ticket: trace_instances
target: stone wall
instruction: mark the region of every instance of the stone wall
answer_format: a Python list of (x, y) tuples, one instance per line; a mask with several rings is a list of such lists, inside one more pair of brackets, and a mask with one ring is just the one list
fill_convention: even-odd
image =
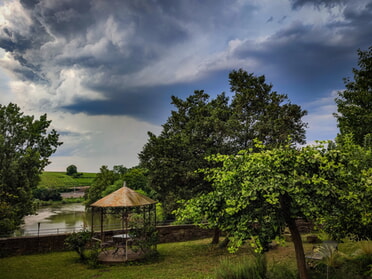
[[(0, 238), (0, 257), (16, 255), (20, 255), (37, 253), (41, 253), (53, 251), (62, 251), (66, 249), (64, 242), (65, 238), (70, 234), (59, 234), (57, 235), (31, 236), (4, 238)], [(157, 227), (159, 238), (159, 243), (164, 243), (185, 241), (205, 238), (213, 236), (213, 230), (203, 229), (194, 225), (174, 225), (170, 226), (159, 226)], [(299, 219), (296, 222), (301, 233), (309, 233), (312, 229), (312, 224), (303, 220)], [(110, 238), (115, 234), (123, 232), (121, 231), (105, 231), (105, 238), (108, 239)], [(287, 241), (290, 241), (291, 239), (289, 234)], [(95, 237), (99, 237), (98, 233), (96, 233)]]
[[(0, 257), (18, 255), (41, 253), (53, 251), (62, 251), (67, 249), (64, 244), (65, 238), (70, 234), (59, 234), (57, 235), (31, 236), (4, 238), (0, 238)], [(202, 229), (194, 225), (181, 225), (179, 226), (161, 226), (157, 227), (159, 235), (159, 243), (178, 242), (205, 238), (213, 236), (213, 230)], [(115, 231), (105, 231), (105, 237), (109, 238), (113, 235), (121, 232)]]

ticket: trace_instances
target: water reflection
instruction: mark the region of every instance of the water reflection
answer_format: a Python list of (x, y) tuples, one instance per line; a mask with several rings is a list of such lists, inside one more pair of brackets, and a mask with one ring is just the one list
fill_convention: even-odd
[[(37, 215), (31, 215), (24, 218), (24, 224), (19, 231), (15, 233), (16, 236), (27, 235), (38, 235), (55, 234), (67, 232), (78, 231), (86, 227), (90, 230), (92, 219), (90, 210), (85, 210), (85, 206), (79, 203), (75, 203), (73, 204), (55, 205), (38, 209)], [(104, 219), (104, 225), (105, 229), (120, 229), (120, 218), (108, 215)], [(99, 214), (95, 214), (93, 222), (95, 226), (95, 230), (99, 230), (100, 224), (100, 218)]]

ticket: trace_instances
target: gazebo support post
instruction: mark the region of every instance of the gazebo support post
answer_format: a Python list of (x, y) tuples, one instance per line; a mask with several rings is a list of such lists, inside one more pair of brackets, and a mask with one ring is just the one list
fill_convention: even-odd
[(100, 215), (101, 219), (100, 217), (101, 232), (101, 238), (102, 242), (104, 242), (104, 238), (103, 225), (104, 209), (105, 208), (101, 208), (101, 217)]
[[(155, 230), (157, 230), (157, 223), (156, 208), (156, 204), (151, 205), (153, 206), (154, 210), (154, 222), (153, 227), (154, 225)], [(157, 243), (155, 243), (154, 248), (155, 252), (157, 249)]]
[(91, 207), (91, 237), (94, 237), (94, 207)]

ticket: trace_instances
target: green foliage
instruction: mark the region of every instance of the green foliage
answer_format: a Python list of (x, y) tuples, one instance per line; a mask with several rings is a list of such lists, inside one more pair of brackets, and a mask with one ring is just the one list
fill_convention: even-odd
[(61, 201), (62, 199), (61, 194), (57, 191), (59, 190), (54, 189), (38, 188), (33, 191), (33, 194), (34, 198), (39, 200), (46, 201)]
[(372, 238), (372, 203), (368, 202), (372, 199), (372, 149), (363, 147), (353, 143), (352, 135), (347, 135), (339, 139), (338, 148), (329, 150), (328, 154), (328, 158), (334, 162), (334, 167), (331, 165), (326, 165), (324, 176), (328, 176), (329, 181), (335, 186), (329, 189), (330, 193), (336, 192), (338, 199), (332, 204), (338, 208), (334, 208), (330, 214), (323, 216), (323, 229), (329, 233), (335, 239), (341, 239), (347, 235), (351, 235), (356, 239), (365, 239)]
[(73, 250), (78, 253), (79, 256), (81, 261), (85, 261), (87, 258), (86, 254), (85, 256), (85, 251), (89, 242), (91, 238), (91, 233), (88, 231), (84, 230), (79, 232), (75, 232), (69, 235), (65, 240), (65, 244), (69, 249)]
[(344, 138), (342, 142), (330, 148), (326, 145), (308, 146), (298, 149), (287, 146), (271, 149), (265, 149), (261, 143), (256, 144), (255, 150), (262, 149), (258, 154), (252, 149), (242, 151), (237, 155), (211, 155), (210, 160), (220, 163), (220, 167), (204, 170), (208, 180), (212, 182), (214, 187), (213, 191), (190, 200), (185, 203), (184, 208), (177, 212), (179, 218), (194, 218), (207, 220), (210, 226), (217, 226), (229, 235), (231, 251), (235, 251), (250, 238), (257, 251), (265, 251), (269, 242), (277, 236), (280, 236), (285, 226), (289, 226), (295, 245), (301, 279), (306, 277), (305, 263), (302, 244), (295, 223), (295, 219), (300, 216), (305, 217), (319, 224), (323, 224), (324, 230), (335, 238), (339, 239), (349, 234), (362, 238), (369, 237), (372, 231), (371, 205), (372, 194), (371, 179), (372, 155), (371, 151), (353, 143), (350, 136)]
[(24, 216), (33, 213), (33, 201), (32, 192), (37, 186), (41, 172), (49, 163), (48, 159), (62, 143), (58, 141), (59, 136), (55, 130), (47, 131), (51, 122), (47, 120), (46, 114), (42, 115), (39, 119), (35, 119), (34, 116), (28, 116), (23, 114), (18, 106), (10, 103), (7, 107), (0, 105), (0, 235), (8, 234), (18, 228), (21, 223)]
[(146, 196), (148, 196), (154, 199), (156, 194), (148, 187), (147, 170), (143, 168), (139, 167), (134, 167), (128, 169), (120, 165), (121, 166), (114, 166), (112, 171), (106, 166), (102, 166), (100, 169), (100, 173), (96, 174), (95, 178), (91, 185), (92, 185), (87, 193), (85, 203), (88, 205), (109, 194), (123, 187), (123, 182), (128, 187), (134, 190), (143, 190)]
[(70, 176), (75, 175), (73, 174), (77, 174), (77, 167), (74, 165), (69, 165), (66, 169), (66, 174)]
[(367, 255), (360, 255), (350, 258), (344, 258), (343, 262), (337, 266), (337, 268), (328, 265), (323, 262), (319, 263), (315, 268), (311, 270), (311, 279), (322, 279), (326, 278), (331, 279), (366, 279), (369, 274), (368, 273), (370, 269), (370, 265), (372, 264), (372, 257)]
[(149, 170), (149, 179), (152, 187), (159, 195), (159, 199), (164, 205), (166, 215), (170, 215), (172, 210), (176, 208), (176, 201), (181, 198), (188, 199), (201, 191), (210, 190), (210, 184), (203, 180), (203, 176), (195, 172), (198, 168), (205, 167), (209, 165), (204, 159), (205, 156), (219, 152), (225, 153), (228, 146), (224, 141), (226, 138), (226, 129), (225, 124), (229, 115), (227, 103), (228, 101), (224, 94), (219, 95), (213, 100), (209, 100), (209, 95), (201, 91), (195, 91), (193, 95), (189, 96), (185, 101), (173, 96), (172, 101), (177, 110), (172, 112), (171, 116), (163, 126), (163, 130), (159, 137), (149, 132), (149, 140), (139, 155), (141, 165)]
[(305, 143), (305, 129), (307, 125), (300, 119), (308, 113), (302, 110), (300, 106), (290, 103), (286, 95), (272, 91), (272, 85), (266, 83), (265, 76), (256, 76), (241, 69), (232, 71), (229, 75), (229, 81), (231, 88), (231, 92), (235, 93), (232, 100), (231, 107), (231, 115), (228, 122), (230, 144), (235, 145), (234, 151), (236, 152), (242, 149), (250, 148), (254, 147), (254, 140), (258, 138), (266, 147), (275, 147), (284, 144), (288, 141), (288, 136), (291, 136), (291, 142), (296, 143)]
[(187, 200), (197, 195), (210, 192), (212, 184), (204, 179), (204, 174), (196, 171), (201, 168), (208, 168), (217, 164), (212, 161), (206, 161), (204, 157), (216, 154), (235, 154), (241, 149), (253, 146), (253, 140), (257, 137), (270, 147), (275, 146), (287, 140), (287, 136), (291, 135), (294, 142), (304, 143), (305, 125), (300, 118), (307, 113), (298, 106), (290, 104), (286, 96), (271, 92), (272, 86), (266, 83), (264, 76), (257, 77), (242, 70), (231, 72), (229, 76), (230, 80), (231, 90), (235, 94), (231, 103), (224, 93), (218, 95), (213, 99), (203, 91), (196, 91), (184, 100), (173, 96), (172, 103), (176, 108), (171, 114), (166, 123), (162, 125), (163, 129), (159, 137), (149, 132), (149, 139), (139, 156), (141, 165), (148, 169), (151, 186), (158, 194), (165, 207), (166, 214), (170, 215), (177, 207), (176, 201), (182, 199)]
[(101, 250), (98, 242), (95, 243), (91, 243), (91, 245), (86, 261), (87, 265), (92, 269), (100, 267), (99, 256)]
[(337, 119), (339, 128), (342, 135), (350, 133), (354, 134), (354, 141), (360, 145), (364, 145), (365, 136), (372, 133), (372, 112), (371, 108), (372, 104), (372, 46), (366, 51), (358, 50), (359, 59), (358, 63), (359, 69), (353, 68), (354, 80), (350, 80), (349, 78), (345, 78), (344, 81), (346, 89), (338, 92), (338, 96), (335, 100), (337, 105), (338, 113), (334, 114)]
[(166, 217), (164, 213), (164, 211), (162, 203), (158, 202), (156, 205), (156, 221), (159, 222), (165, 221)]
[(111, 169), (110, 171), (107, 166), (102, 166), (100, 169), (100, 173), (97, 174), (92, 184), (87, 193), (86, 198), (86, 204), (89, 205), (93, 203), (103, 197), (102, 193), (111, 185), (113, 185), (115, 182), (119, 177), (119, 175), (114, 173)]
[(122, 186), (123, 188), (123, 181), (121, 180), (116, 180), (112, 185), (106, 186), (108, 187), (104, 190), (102, 192), (100, 196), (103, 197), (104, 197), (121, 188)]
[(138, 167), (134, 167), (129, 169), (122, 175), (122, 180), (125, 181), (127, 187), (128, 187), (134, 190), (142, 190), (147, 193), (147, 196), (151, 191), (152, 190), (148, 188), (148, 180), (147, 176), (148, 170), (144, 168)]
[(133, 245), (131, 249), (135, 251), (139, 251), (139, 250), (147, 256), (153, 256), (156, 252), (156, 246), (158, 242), (158, 233), (155, 224), (149, 221), (153, 218), (150, 217), (148, 218), (144, 218), (144, 215), (140, 213), (136, 214), (131, 214), (129, 225), (130, 229), (129, 233), (133, 241)]

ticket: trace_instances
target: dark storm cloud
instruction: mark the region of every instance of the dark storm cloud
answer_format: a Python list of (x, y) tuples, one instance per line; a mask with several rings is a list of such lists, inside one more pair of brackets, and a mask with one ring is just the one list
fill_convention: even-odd
[(168, 87), (161, 86), (146, 88), (142, 88), (128, 89), (124, 92), (115, 88), (101, 86), (93, 89), (105, 92), (110, 92), (111, 98), (108, 100), (91, 101), (87, 100), (78, 100), (75, 104), (63, 107), (66, 109), (74, 113), (83, 112), (89, 115), (130, 115), (138, 119), (160, 125), (165, 120), (169, 113), (170, 112), (163, 109), (165, 103), (170, 104), (170, 96), (175, 92), (170, 92)]
[(372, 31), (372, 5), (368, 4), (362, 9), (358, 10), (354, 10), (352, 6), (346, 6), (343, 13), (344, 21), (336, 21), (321, 28), (314, 25), (304, 24), (300, 22), (296, 22), (276, 33), (267, 40), (261, 44), (257, 45), (251, 41), (248, 41), (243, 45), (236, 49), (235, 53), (240, 59), (244, 58), (251, 57), (259, 61), (262, 66), (261, 70), (273, 77), (277, 84), (282, 84), (288, 89), (302, 88), (303, 96), (302, 100), (319, 95), (324, 94), (326, 90), (341, 89), (342, 84), (342, 78), (351, 74), (351, 65), (356, 66), (357, 56), (357, 49), (366, 49), (371, 45)]
[[(113, 70), (123, 70), (124, 66), (117, 66), (123, 64), (130, 68), (128, 65), (138, 65), (131, 70), (133, 71), (152, 60), (157, 59), (163, 54), (163, 50), (166, 46), (181, 42), (189, 37), (186, 31), (172, 15), (167, 15), (163, 9), (156, 4), (148, 1), (110, 1), (109, 3), (97, 0), (71, 1), (65, 0), (61, 1), (23, 1), (22, 3), (28, 14), (32, 20), (27, 33), (15, 26), (10, 31), (8, 27), (4, 27), (0, 39), (0, 47), (13, 54), (16, 59), (21, 59), (28, 62), (21, 65), (27, 67), (33, 64), (35, 60), (53, 67), (72, 65), (76, 64), (83, 67), (91, 68), (113, 64)], [(49, 43), (55, 43), (63, 39), (65, 46), (70, 44), (74, 47), (77, 52), (81, 51), (81, 57), (67, 52), (74, 49), (62, 49), (56, 50), (57, 46), (52, 50), (44, 47), (44, 51), (56, 51), (58, 55), (54, 61), (44, 61), (36, 51)], [(113, 28), (117, 33), (113, 33), (104, 46), (104, 57), (84, 52), (84, 48), (98, 43), (108, 32), (109, 24), (113, 24)], [(121, 33), (128, 30), (128, 35)], [(104, 29), (105, 23), (108, 28)]]
[[(337, 5), (343, 5), (343, 20), (336, 19), (324, 26), (318, 27), (311, 23), (294, 22), (285, 13), (272, 15), (266, 14), (260, 23), (274, 28), (280, 23), (280, 29), (270, 35), (258, 32), (262, 28), (256, 14), (260, 13), (259, 6), (240, 1), (214, 0), (201, 1), (147, 0), (128, 1), (118, 0), (103, 1), (99, 0), (21, 0), (25, 15), (16, 15), (8, 20), (12, 23), (0, 28), (0, 47), (7, 51), (18, 64), (5, 65), (21, 79), (49, 85), (50, 95), (64, 94), (66, 89), (79, 91), (62, 84), (72, 78), (66, 75), (66, 70), (73, 69), (79, 84), (85, 89), (100, 93), (104, 98), (89, 97), (87, 93), (68, 98), (68, 103), (56, 102), (59, 107), (74, 112), (84, 111), (88, 114), (129, 115), (149, 121), (157, 122), (156, 116), (162, 115), (164, 120), (164, 104), (169, 105), (170, 95), (180, 92), (181, 86), (190, 95), (194, 89), (205, 89), (202, 79), (220, 86), (220, 73), (228, 73), (235, 64), (229, 61), (222, 63), (212, 54), (225, 52), (228, 43), (235, 40), (246, 42), (230, 52), (228, 58), (236, 58), (240, 61), (258, 61), (259, 68), (246, 70), (273, 76), (272, 81), (276, 83), (275, 76), (283, 86), (304, 85), (308, 91), (318, 91), (326, 82), (331, 89), (340, 84), (343, 74), (350, 73), (350, 66), (356, 59), (357, 48), (365, 49), (369, 46), (372, 35), (371, 17), (372, 3), (366, 4), (364, 9), (354, 9), (352, 0), (291, 0), (292, 8), (296, 10), (304, 6), (326, 7), (331, 8)], [(195, 68), (201, 67), (201, 72), (190, 70), (193, 74), (182, 76), (189, 68), (183, 69), (182, 61), (186, 61), (198, 57)], [(204, 56), (211, 60), (209, 69), (205, 64)], [(268, 38), (258, 43), (253, 36)], [(228, 85), (227, 74), (222, 81)], [(173, 75), (178, 69), (182, 73)], [(325, 80), (336, 80), (333, 84)], [(178, 61), (174, 56), (183, 57)], [(186, 84), (192, 79), (193, 85)], [(180, 76), (179, 80), (171, 80)], [(162, 80), (169, 76), (169, 80)]]
[[(81, 82), (86, 88), (95, 90), (104, 96), (106, 100), (83, 100), (79, 95), (73, 100), (74, 104), (69, 104), (63, 107), (74, 111), (83, 110), (90, 114), (129, 114), (135, 116), (147, 117), (154, 106), (150, 100), (162, 93), (156, 92), (154, 88), (161, 90), (165, 88), (156, 85), (151, 89), (140, 84), (127, 86), (132, 80), (132, 76), (149, 66), (167, 58), (171, 49), (191, 40), (195, 31), (206, 30), (210, 33), (223, 32), (235, 24), (240, 24), (242, 18), (246, 20), (255, 7), (251, 5), (244, 5), (246, 12), (243, 17), (236, 17), (242, 10), (234, 10), (234, 3), (230, 1), (221, 1), (209, 0), (202, 3), (198, 0), (182, 1), (150, 1), (144, 0), (132, 1), (112, 0), (108, 1), (94, 0), (62, 0), (58, 1), (38, 0), (21, 0), (25, 15), (16, 15), (16, 19), (8, 18), (13, 24), (3, 26), (0, 32), (0, 47), (7, 51), (19, 65), (6, 65), (22, 80), (29, 80), (36, 83), (50, 84), (51, 91), (58, 89), (64, 80), (57, 81), (65, 69), (73, 68), (84, 72)], [(229, 32), (233, 38), (235, 32)], [(112, 103), (112, 109), (106, 109)], [(197, 49), (199, 45), (194, 45), (193, 48)], [(125, 109), (120, 112), (120, 107)], [(225, 40), (222, 36), (221, 41)]]
[(320, 7), (322, 6), (329, 7), (333, 7), (344, 3), (351, 0), (291, 0), (293, 9), (296, 9), (306, 5), (312, 5), (316, 7)]

